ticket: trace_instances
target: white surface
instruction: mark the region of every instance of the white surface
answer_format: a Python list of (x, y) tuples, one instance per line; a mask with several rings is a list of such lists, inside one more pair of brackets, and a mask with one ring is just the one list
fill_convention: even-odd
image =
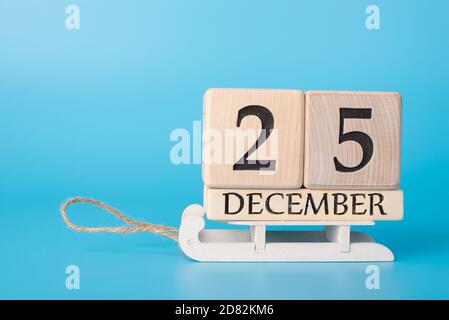
[[(190, 205), (184, 210), (179, 235), (179, 244), (183, 252), (189, 257), (197, 261), (236, 262), (267, 261), (290, 262), (301, 262), (376, 261), (393, 261), (394, 257), (391, 251), (385, 246), (375, 243), (372, 238), (365, 234), (357, 232), (350, 232), (350, 227), (347, 222), (337, 225), (328, 226), (325, 231), (266, 231), (265, 227), (267, 223), (260, 221), (253, 225), (250, 230), (205, 230), (205, 213), (201, 205)], [(288, 223), (278, 222), (276, 225), (293, 225)], [(271, 220), (268, 225), (273, 225)]]

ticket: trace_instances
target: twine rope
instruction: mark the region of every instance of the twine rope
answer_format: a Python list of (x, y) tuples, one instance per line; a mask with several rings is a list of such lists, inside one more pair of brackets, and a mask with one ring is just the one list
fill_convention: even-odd
[[(158, 234), (172, 239), (176, 241), (178, 240), (178, 229), (164, 225), (138, 221), (128, 217), (116, 209), (104, 203), (97, 200), (81, 197), (75, 197), (65, 201), (60, 209), (63, 219), (68, 226), (73, 229), (80, 232), (92, 232), (127, 233), (131, 233), (146, 232)], [(74, 224), (67, 215), (67, 208), (74, 203), (88, 203), (103, 209), (112, 214), (133, 227), (85, 227)]]

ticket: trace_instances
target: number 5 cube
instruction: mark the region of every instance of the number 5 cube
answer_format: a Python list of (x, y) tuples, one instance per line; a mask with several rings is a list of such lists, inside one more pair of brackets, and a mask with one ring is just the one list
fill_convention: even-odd
[(306, 188), (313, 189), (395, 189), (399, 188), (401, 145), (401, 98), (399, 94), (394, 92), (350, 92), (328, 91), (310, 91), (306, 93), (305, 112), (305, 137), (304, 184)]

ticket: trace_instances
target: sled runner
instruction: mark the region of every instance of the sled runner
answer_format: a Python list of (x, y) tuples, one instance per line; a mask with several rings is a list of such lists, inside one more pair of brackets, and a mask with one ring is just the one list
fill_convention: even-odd
[[(369, 236), (363, 233), (349, 231), (352, 225), (374, 225), (374, 221), (242, 221), (228, 222), (231, 224), (248, 225), (250, 230), (235, 230), (223, 229), (211, 230), (205, 229), (206, 220), (203, 207), (199, 205), (190, 205), (184, 211), (179, 232), (179, 244), (183, 252), (189, 257), (197, 261), (236, 262), (311, 262), (394, 261), (394, 255), (387, 247), (377, 243)], [(267, 226), (294, 226), (313, 226), (322, 225), (326, 227), (324, 231), (276, 231), (266, 230)]]

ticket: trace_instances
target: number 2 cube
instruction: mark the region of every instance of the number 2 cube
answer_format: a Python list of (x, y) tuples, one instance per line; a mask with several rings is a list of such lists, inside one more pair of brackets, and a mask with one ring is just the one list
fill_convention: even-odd
[(399, 185), (400, 170), (401, 130), (401, 98), (398, 93), (390, 92), (349, 92), (327, 91), (311, 91), (306, 93), (305, 116), (304, 184), (307, 189), (396, 189)]
[(296, 90), (252, 89), (209, 89), (204, 96), (203, 155), (203, 180), (208, 188), (257, 188), (261, 189), (298, 188), (302, 186), (303, 180), (304, 103), (304, 95), (302, 91)]

